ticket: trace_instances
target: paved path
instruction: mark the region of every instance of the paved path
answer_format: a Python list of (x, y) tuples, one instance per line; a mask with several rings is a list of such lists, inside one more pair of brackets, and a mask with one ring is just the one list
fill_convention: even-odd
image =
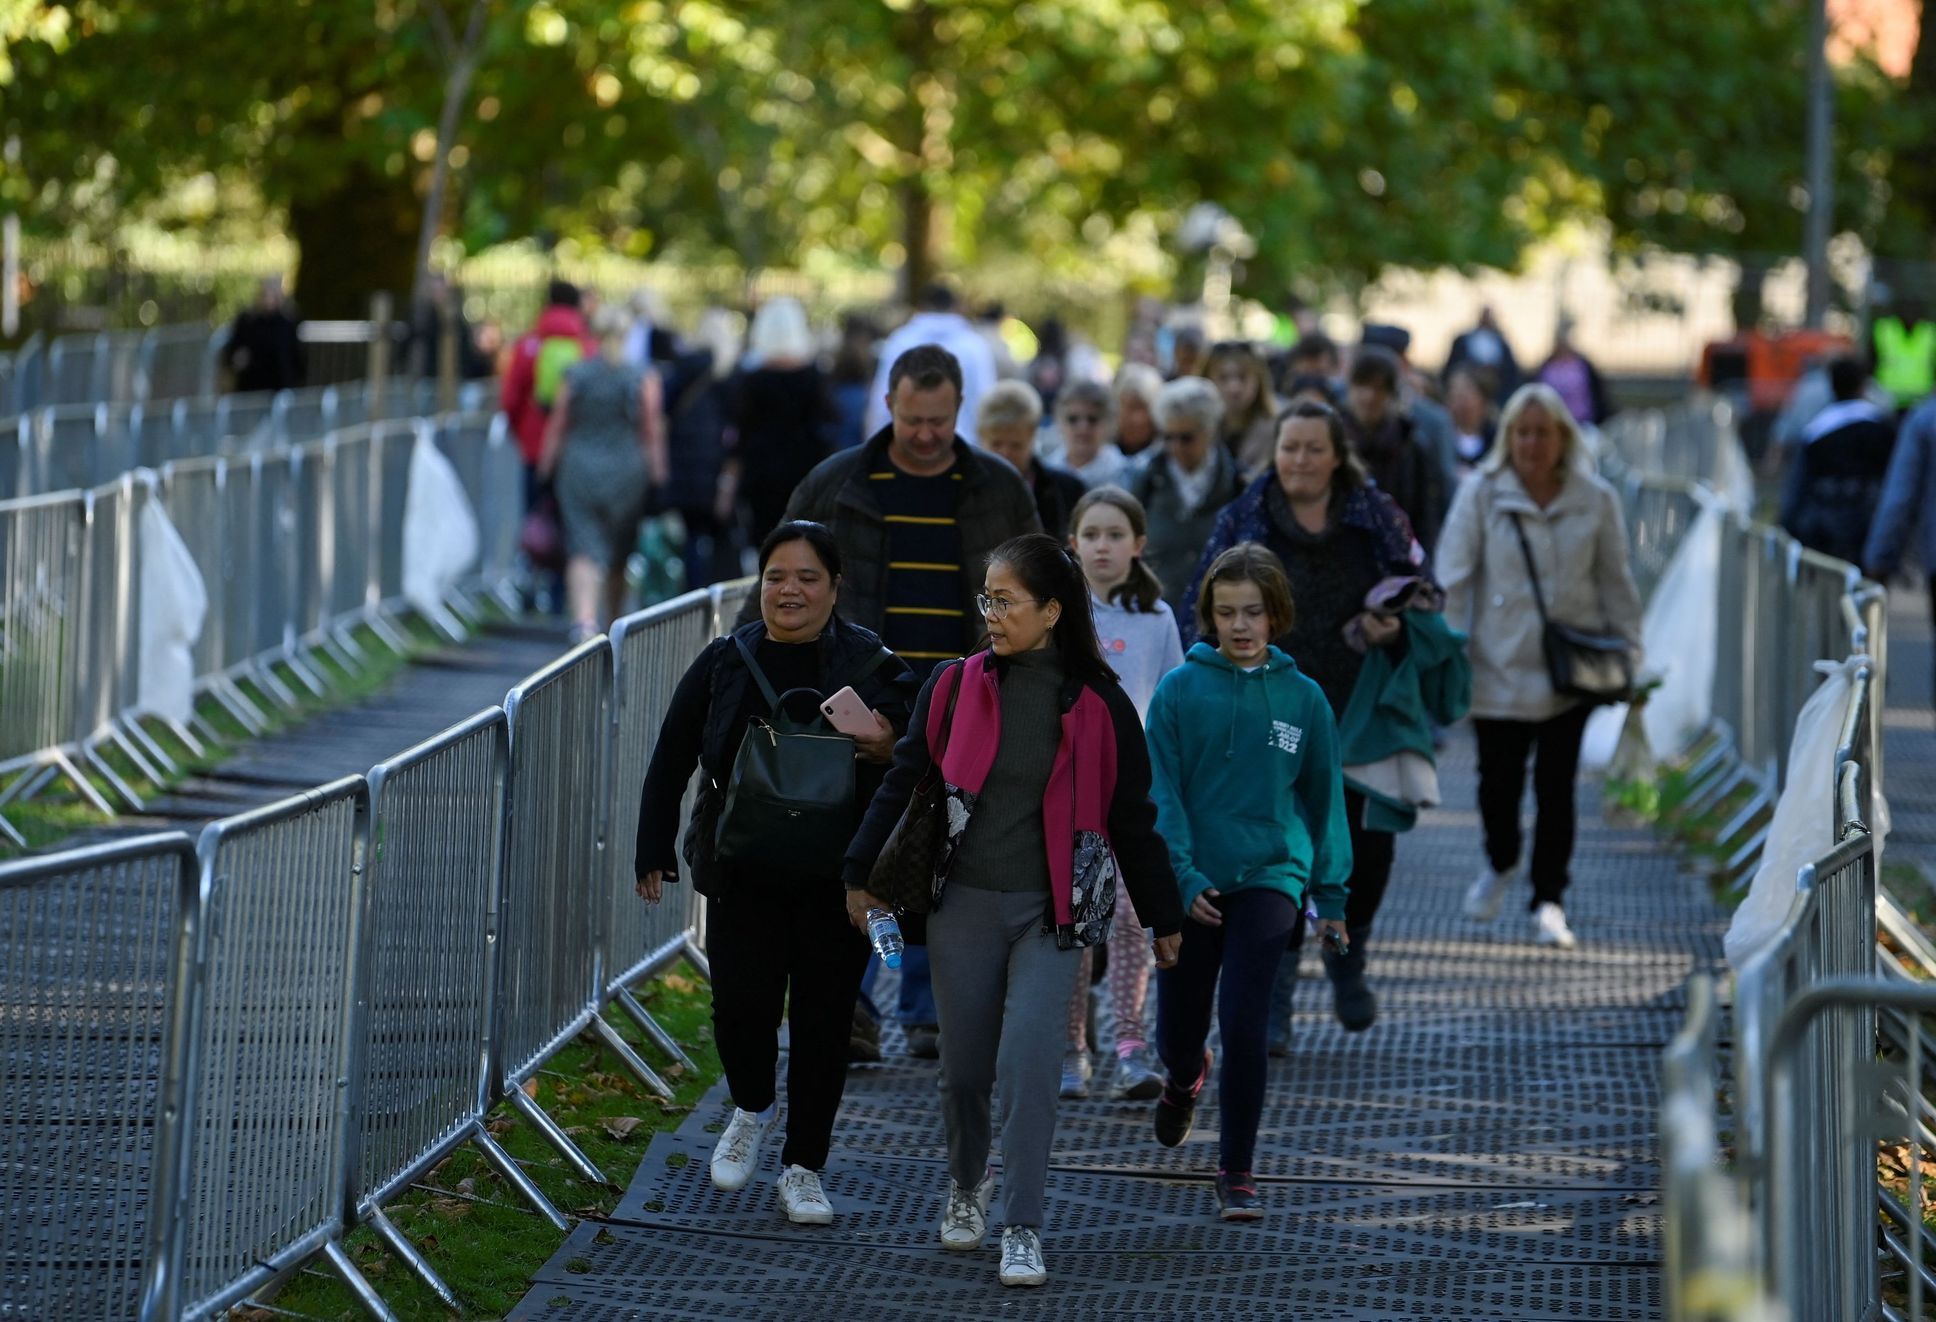
[(1684, 979), (1719, 964), (1724, 915), (1646, 834), (1606, 827), (1587, 787), (1570, 913), (1583, 945), (1570, 955), (1536, 948), (1517, 909), (1487, 930), (1459, 917), (1459, 897), (1478, 864), (1469, 733), (1457, 731), (1445, 771), (1450, 803), (1404, 840), (1372, 960), (1384, 1016), (1372, 1032), (1348, 1037), (1334, 1025), (1316, 956), (1307, 956), (1293, 1059), (1274, 1064), (1256, 1164), (1270, 1215), (1259, 1226), (1225, 1226), (1214, 1215), (1216, 1109), (1211, 1098), (1189, 1143), (1172, 1152), (1149, 1137), (1149, 1106), (1097, 1100), (1062, 1104), (1043, 1243), (1052, 1278), (1041, 1291), (1004, 1290), (995, 1283), (998, 1233), (978, 1255), (942, 1253), (934, 1238), (946, 1177), (932, 1066), (900, 1057), (853, 1072), (826, 1182), (839, 1219), (828, 1229), (789, 1226), (772, 1201), (778, 1145), (770, 1142), (757, 1180), (736, 1196), (713, 1191), (706, 1174), (711, 1145), (730, 1104), (718, 1087), (677, 1132), (656, 1138), (610, 1222), (581, 1224), (538, 1277), (514, 1319), (715, 1318), (1241, 1317), (1635, 1319), (1661, 1316), (1657, 1143), (1657, 1057), (1682, 1018)]
[(126, 816), (65, 843), (79, 844), (161, 829), (197, 830), (209, 821), (262, 805), (346, 775), (358, 774), (482, 709), (500, 704), (509, 688), (565, 651), (562, 629), (548, 624), (494, 628), (460, 647), (446, 646), (425, 654), (403, 669), (381, 692), (352, 705), (329, 710), (263, 738), (241, 741), (232, 756), (206, 773), (188, 778), (168, 793), (148, 802), (146, 814)]

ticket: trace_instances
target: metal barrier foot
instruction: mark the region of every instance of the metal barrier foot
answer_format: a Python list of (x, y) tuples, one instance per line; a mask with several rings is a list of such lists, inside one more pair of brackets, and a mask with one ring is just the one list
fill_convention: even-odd
[(320, 676), (310, 668), (305, 660), (292, 650), (281, 659), (299, 682), (315, 696), (319, 698), (327, 698), (329, 694), (328, 687)]
[(686, 960), (702, 978), (710, 984), (712, 980), (709, 961), (697, 942), (689, 935), (685, 941), (684, 953)]
[(415, 1246), (387, 1216), (380, 1207), (371, 1206), (368, 1211), (366, 1220), (396, 1256), (400, 1258), (449, 1308), (461, 1311), (461, 1306), (454, 1293)]
[(322, 1253), (327, 1262), (337, 1273), (365, 1311), (382, 1322), (399, 1322), (382, 1298), (356, 1268), (340, 1244), (333, 1240), (324, 1245)]
[(621, 1061), (648, 1090), (669, 1101), (674, 1097), (674, 1090), (601, 1015), (594, 1015), (591, 1024), (599, 1039), (615, 1053)]
[(104, 816), (111, 818), (117, 815), (108, 801), (81, 772), (63, 751), (56, 750), (52, 755), (56, 767), (60, 773), (65, 775), (80, 796)]
[(291, 712), (299, 710), (299, 702), (294, 692), (275, 674), (273, 661), (259, 661), (249, 667), (249, 676), (262, 692)]
[(381, 609), (374, 609), (366, 613), (363, 621), (371, 630), (375, 637), (399, 656), (407, 659), (410, 649), (409, 640)]
[(81, 750), (84, 761), (107, 782), (111, 790), (134, 812), (145, 812), (145, 803), (106, 761), (93, 746), (84, 744)]
[(220, 676), (210, 683), (208, 692), (251, 736), (260, 737), (268, 732), (267, 718), (254, 706), (226, 676)]
[(154, 785), (161, 786), (175, 769), (173, 762), (165, 757), (151, 758), (148, 754), (153, 751), (131, 738), (120, 724), (109, 726), (107, 736), (135, 767), (140, 775)]
[(482, 1122), (474, 1122), (470, 1138), (477, 1146), (487, 1162), (533, 1209), (559, 1231), (566, 1232), (570, 1227), (569, 1221), (555, 1206), (529, 1176), (489, 1133)]
[[(140, 746), (157, 767), (161, 768), (167, 776), (174, 776), (181, 768), (144, 727), (139, 716), (131, 716), (125, 723), (125, 736)], [(163, 725), (182, 742), (191, 757), (201, 757), (205, 751), (200, 744), (185, 728), (163, 720)]]
[(577, 1146), (556, 1122), (519, 1085), (510, 1089), (509, 1098), (513, 1106), (565, 1160), (580, 1177), (590, 1182), (609, 1186), (613, 1183), (600, 1170)]
[(679, 1045), (636, 999), (628, 988), (620, 987), (614, 998), (660, 1051), (671, 1058), (689, 1073), (696, 1072), (696, 1066)]

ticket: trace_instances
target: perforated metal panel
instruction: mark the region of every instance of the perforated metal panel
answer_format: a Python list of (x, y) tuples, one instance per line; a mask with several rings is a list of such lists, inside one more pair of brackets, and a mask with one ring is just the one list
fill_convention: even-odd
[(1462, 892), (1480, 867), (1468, 734), (1453, 732), (1442, 768), (1448, 805), (1399, 842), (1397, 873), (1369, 949), (1382, 1015), (1373, 1031), (1348, 1036), (1331, 1019), (1329, 988), (1313, 952), (1305, 952), (1290, 1059), (1272, 1062), (1255, 1164), (1267, 1217), (1255, 1226), (1219, 1222), (1211, 1187), (1219, 1120), (1215, 1087), (1206, 1094), (1190, 1141), (1173, 1151), (1153, 1142), (1150, 1106), (1095, 1098), (1061, 1103), (1042, 1235), (1051, 1281), (1042, 1291), (1005, 1291), (996, 1283), (998, 1223), (981, 1254), (944, 1254), (934, 1240), (947, 1178), (933, 1064), (906, 1059), (893, 1026), (884, 1031), (885, 1063), (852, 1069), (824, 1185), (837, 1210), (832, 1227), (793, 1227), (775, 1206), (778, 1142), (768, 1144), (753, 1182), (735, 1195), (711, 1187), (707, 1159), (731, 1102), (719, 1088), (674, 1133), (656, 1138), (610, 1224), (582, 1226), (545, 1269), (514, 1316), (521, 1319), (852, 1317), (1226, 1317), (1619, 1319), (1660, 1317), (1656, 1133), (1658, 1053), (1681, 1021), (1685, 978), (1718, 963), (1723, 919), (1704, 890), (1644, 835), (1603, 825), (1586, 786), (1568, 913), (1582, 944), (1570, 953), (1534, 946), (1522, 888), (1493, 926), (1462, 917)]

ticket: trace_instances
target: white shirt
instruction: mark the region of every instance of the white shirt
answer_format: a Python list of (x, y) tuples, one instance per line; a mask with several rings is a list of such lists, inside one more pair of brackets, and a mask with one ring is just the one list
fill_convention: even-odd
[(1187, 472), (1171, 457), (1166, 455), (1163, 460), (1175, 485), (1183, 514), (1194, 514), (1202, 505), (1208, 494), (1215, 475), (1217, 466), (1213, 455), (1207, 454), (1194, 473)]
[(920, 345), (935, 344), (953, 354), (960, 364), (963, 381), (963, 396), (955, 430), (958, 435), (973, 439), (976, 435), (976, 413), (980, 399), (997, 381), (995, 358), (982, 336), (966, 318), (956, 313), (919, 312), (888, 337), (881, 348), (873, 389), (867, 403), (865, 430), (870, 437), (890, 422), (886, 401), (892, 363), (903, 353)]

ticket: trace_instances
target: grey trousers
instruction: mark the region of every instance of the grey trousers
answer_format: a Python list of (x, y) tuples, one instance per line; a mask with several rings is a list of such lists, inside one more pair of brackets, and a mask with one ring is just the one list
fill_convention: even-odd
[(1040, 1229), (1043, 1219), (1043, 1193), (1055, 1125), (1068, 1004), (1079, 968), (1079, 950), (1058, 950), (1054, 937), (1042, 931), (1047, 898), (1043, 893), (1006, 893), (950, 886), (940, 907), (928, 920), (928, 942), (940, 1028), (940, 1085), (951, 1176), (966, 1189), (981, 1182), (991, 1147), (991, 1091), (998, 1083), (1001, 1097), (1003, 1224)]

